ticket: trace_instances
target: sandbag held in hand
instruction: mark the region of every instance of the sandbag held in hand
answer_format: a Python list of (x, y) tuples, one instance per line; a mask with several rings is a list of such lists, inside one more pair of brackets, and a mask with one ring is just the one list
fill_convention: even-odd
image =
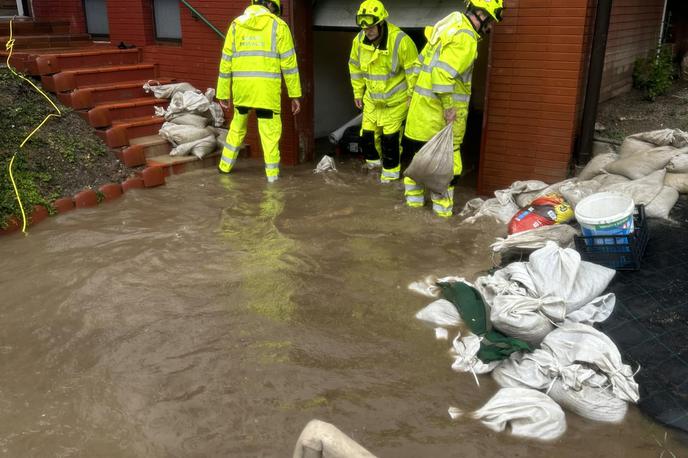
[(405, 171), (404, 175), (425, 186), (432, 191), (437, 193), (441, 193), (446, 191), (453, 177), (453, 138), (452, 125), (450, 124), (443, 129), (427, 142), (414, 157), (409, 166)]

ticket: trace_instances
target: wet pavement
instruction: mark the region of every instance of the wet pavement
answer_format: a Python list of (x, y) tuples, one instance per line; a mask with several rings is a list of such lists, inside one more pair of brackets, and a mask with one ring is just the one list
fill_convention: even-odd
[(599, 327), (613, 339), (627, 360), (640, 369), (636, 377), (640, 387), (640, 407), (643, 412), (663, 423), (688, 433), (688, 196), (683, 195), (670, 214), (670, 220), (648, 220), (649, 240), (640, 270), (618, 273), (609, 289), (617, 295), (617, 302), (614, 314)]
[[(688, 457), (688, 449), (671, 430), (658, 425), (632, 407), (622, 425), (599, 424), (567, 413), (568, 432), (554, 444), (526, 441), (490, 431), (471, 419), (451, 421), (446, 411), (450, 404), (470, 411), (484, 404), (498, 389), (490, 377), (483, 377), (479, 389), (469, 374), (452, 373), (447, 341), (439, 341), (413, 315), (430, 301), (407, 290), (407, 284), (430, 275), (460, 275), (472, 280), (493, 266), (488, 247), (500, 231), (488, 220), (469, 225), (436, 219), (428, 206), (420, 211), (404, 208), (401, 185), (383, 186), (352, 161), (340, 165), (340, 173), (316, 176), (306, 167), (287, 169), (278, 184), (267, 185), (259, 162), (243, 160), (229, 177), (205, 170), (175, 177), (163, 188), (130, 191), (124, 198), (100, 207), (61, 215), (33, 228), (28, 237), (14, 234), (0, 241), (0, 455), (15, 457), (75, 456), (140, 457), (289, 457), (300, 431), (312, 417), (331, 422), (380, 457), (594, 456), (617, 457), (658, 456), (664, 451)], [(459, 206), (470, 197), (470, 190), (462, 190), (457, 199)]]

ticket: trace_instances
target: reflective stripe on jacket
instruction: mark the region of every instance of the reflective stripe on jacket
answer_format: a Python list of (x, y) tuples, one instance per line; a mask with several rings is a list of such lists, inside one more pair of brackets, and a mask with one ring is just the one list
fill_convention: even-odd
[(349, 68), (352, 86), (355, 100), (365, 98), (368, 103), (383, 104), (387, 106), (393, 106), (406, 101), (411, 95), (412, 85), (409, 79), (413, 77), (413, 66), (418, 54), (415, 44), (401, 29), (390, 23), (386, 23), (387, 29), (387, 35), (385, 50), (370, 44), (365, 43), (365, 34), (362, 30), (353, 40), (349, 61)]
[(433, 27), (425, 30), (428, 42), (419, 55), (414, 68), (415, 80), (412, 99), (408, 114), (406, 135), (410, 138), (425, 142), (444, 126), (443, 111), (454, 106), (458, 110), (466, 110), (470, 100), (473, 65), (477, 57), (478, 36), (467, 17), (460, 13), (455, 12), (441, 20)]
[(285, 81), (289, 97), (298, 98), (302, 95), (297, 62), (292, 35), (286, 23), (263, 6), (251, 5), (245, 10), (244, 14), (235, 19), (230, 25), (224, 44), (216, 93), (219, 100), (231, 99), (235, 106), (242, 106), (269, 109), (279, 113), (281, 97), (281, 80), (283, 75)]

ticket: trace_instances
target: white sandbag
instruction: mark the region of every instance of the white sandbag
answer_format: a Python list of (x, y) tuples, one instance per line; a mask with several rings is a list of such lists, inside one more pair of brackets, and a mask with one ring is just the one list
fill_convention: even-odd
[(479, 382), (475, 374), (486, 374), (497, 368), (502, 361), (494, 361), (489, 363), (485, 363), (480, 360), (477, 355), (480, 349), (481, 338), (471, 332), (467, 332), (462, 335), (460, 332), (454, 339), (450, 353), (454, 358), (454, 362), (451, 367), (453, 371), (464, 373), (473, 373), (476, 383), (479, 387)]
[(575, 181), (577, 182), (570, 181), (566, 183), (559, 188), (559, 193), (564, 199), (567, 202), (575, 209), (578, 203), (585, 198), (597, 192), (601, 186), (599, 182), (595, 180), (589, 180), (585, 181)]
[(190, 126), (180, 125), (168, 122), (165, 122), (161, 127), (159, 134), (161, 137), (169, 141), (174, 145), (177, 146), (182, 144), (199, 140), (213, 134), (214, 133), (206, 128), (201, 128)]
[(218, 128), (209, 126), (209, 128), (215, 135), (217, 139), (219, 144), (225, 142), (228, 134), (228, 129)]
[(150, 80), (143, 85), (144, 92), (149, 93), (153, 93), (156, 98), (171, 98), (176, 92), (197, 91), (191, 84), (185, 82), (162, 85), (157, 81), (153, 80)]
[(679, 199), (679, 191), (669, 186), (664, 186), (660, 192), (650, 203), (645, 206), (645, 215), (649, 218), (660, 218), (667, 219), (671, 210)]
[(667, 173), (664, 179), (664, 184), (678, 191), (679, 193), (684, 194), (688, 193), (688, 173)]
[(501, 203), (497, 198), (493, 198), (486, 200), (479, 198), (469, 200), (461, 213), (458, 217), (463, 218), (463, 223), (474, 223), (478, 218), (485, 217), (490, 217), (495, 219), (499, 222), (504, 224), (508, 223), (516, 212), (520, 209), (514, 202)]
[(560, 188), (579, 182), (578, 178), (570, 178), (550, 185), (546, 188), (542, 190), (538, 193), (536, 197), (539, 197), (551, 194), (560, 194)]
[(193, 141), (182, 144), (177, 146), (170, 151), (170, 156), (182, 156), (192, 154), (200, 159), (213, 152), (217, 149), (217, 142), (215, 136), (209, 134), (209, 136)]
[(558, 297), (535, 298), (516, 295), (499, 295), (494, 298), (490, 311), (490, 319), (494, 327), (498, 329), (508, 336), (515, 337), (533, 345), (538, 345), (555, 327), (553, 323), (559, 323), (564, 321), (566, 314), (566, 306), (563, 300)]
[(589, 180), (600, 174), (603, 170), (605, 166), (619, 159), (619, 155), (615, 153), (606, 153), (594, 157), (590, 160), (579, 174), (577, 178), (581, 181)]
[(509, 424), (511, 428), (511, 432), (514, 436), (544, 440), (554, 440), (562, 436), (566, 430), (565, 414), (561, 408), (548, 396), (538, 391), (525, 388), (503, 388), (498, 391), (484, 406), (471, 414), (472, 418), (479, 420), (488, 428), (496, 432), (504, 431)]
[[(610, 382), (614, 395), (620, 399), (631, 402), (637, 402), (639, 398), (638, 386), (633, 377), (633, 372), (628, 365), (623, 364), (620, 354), (616, 346), (606, 335), (590, 326), (583, 324), (566, 322), (560, 327), (551, 332), (543, 341), (541, 348), (550, 352), (561, 367), (585, 363), (587, 368), (594, 368), (597, 372), (605, 375)], [(578, 370), (574, 379), (563, 377), (564, 382), (570, 387), (577, 389), (584, 383), (589, 380), (589, 377), (580, 377), (582, 371)]]
[(547, 368), (557, 366), (553, 356), (550, 352), (541, 349), (537, 349), (530, 353), (514, 353), (498, 367), (494, 369), (491, 375), (501, 388), (516, 387), (528, 388), (545, 391), (551, 385), (553, 378), (548, 375)]
[(435, 193), (445, 193), (454, 175), (453, 168), (453, 136), (452, 125), (451, 123), (432, 137), (414, 156), (410, 164), (404, 172), (404, 175), (423, 185)]
[(674, 173), (688, 173), (688, 153), (683, 153), (685, 154), (680, 154), (672, 158), (666, 166), (667, 172)]
[(208, 119), (204, 116), (192, 113), (178, 112), (180, 113), (173, 113), (169, 115), (164, 115), (166, 120), (175, 124), (192, 126), (200, 128), (205, 128), (208, 124)]
[(323, 173), (328, 171), (332, 171), (337, 172), (336, 164), (334, 158), (325, 154), (318, 163), (313, 171), (315, 173)]
[(553, 296), (562, 298), (566, 304), (567, 313), (573, 312), (602, 294), (611, 281), (617, 271), (592, 263), (581, 261), (580, 255), (575, 249), (560, 248), (553, 242), (548, 242), (544, 247), (532, 253), (526, 266), (529, 275), (531, 276), (539, 297)]
[(635, 204), (641, 204), (646, 205), (650, 202), (657, 196), (664, 186), (664, 182), (666, 171), (663, 169), (652, 173), (640, 179), (600, 187), (599, 192), (612, 192), (622, 194), (632, 198)]
[(603, 322), (611, 316), (615, 306), (616, 299), (614, 293), (609, 293), (594, 299), (590, 302), (577, 310), (567, 314), (566, 321), (591, 325), (595, 323)]
[(415, 314), (415, 318), (428, 324), (433, 327), (456, 327), (462, 325), (463, 322), (457, 309), (451, 302), (445, 299), (438, 299), (425, 307)]
[(634, 139), (639, 140), (653, 144), (657, 146), (672, 146), (676, 148), (680, 148), (688, 146), (688, 133), (685, 132), (679, 129), (662, 129), (653, 131), (645, 132), (634, 134), (629, 137)]
[(447, 283), (461, 282), (473, 286), (470, 282), (466, 281), (465, 278), (461, 277), (450, 276), (439, 278), (432, 276), (428, 276), (422, 280), (416, 281), (408, 285), (408, 289), (424, 296), (431, 298), (437, 298), (441, 296), (442, 290), (437, 284), (438, 282)]
[[(494, 194), (500, 203), (504, 204), (513, 203), (518, 206), (518, 200), (521, 195), (525, 194), (525, 198), (530, 198), (532, 194), (540, 191), (548, 186), (546, 183), (538, 180), (526, 180), (524, 181), (515, 181), (509, 188), (495, 191)], [(524, 206), (532, 201), (528, 200)]]
[(301, 433), (297, 441), (292, 457), (294, 458), (376, 458), (374, 455), (333, 425), (316, 419), (309, 422)]
[(521, 296), (537, 297), (537, 292), (532, 280), (527, 270), (526, 263), (522, 262), (514, 262), (509, 264), (504, 268), (497, 270), (494, 274), (477, 278), (475, 282), (475, 287), (481, 295), (485, 303), (490, 307), (494, 300), (497, 296), (507, 294)]
[(636, 180), (646, 176), (655, 171), (665, 168), (671, 159), (677, 155), (685, 153), (684, 150), (677, 149), (671, 146), (661, 146), (653, 149), (637, 153), (631, 156), (619, 159), (605, 166), (604, 170), (609, 173), (622, 175), (627, 177), (632, 180)]
[(206, 113), (209, 117), (213, 126), (220, 127), (224, 125), (225, 121), (224, 112), (221, 106), (216, 102), (211, 102), (208, 110)]
[(611, 174), (604, 172), (598, 175), (592, 179), (600, 183), (600, 187), (598, 191), (604, 188), (615, 184), (624, 183), (631, 181), (627, 177), (620, 175)]
[(638, 153), (652, 149), (656, 147), (655, 143), (648, 142), (631, 137), (626, 137), (621, 145), (619, 149), (619, 154), (620, 158), (630, 157)]
[(549, 396), (561, 406), (585, 418), (595, 421), (614, 423), (620, 423), (624, 418), (628, 409), (627, 402), (615, 396), (609, 387), (597, 387), (584, 384), (578, 390), (568, 387), (562, 380), (556, 379), (552, 384), (548, 392)]
[(567, 224), (554, 224), (556, 225), (544, 226), (530, 230), (509, 235), (505, 238), (497, 238), (495, 243), (491, 245), (492, 252), (501, 253), (506, 252), (511, 249), (528, 250), (534, 250), (544, 247), (547, 241), (554, 241), (559, 247), (567, 248), (573, 246), (574, 235), (579, 235), (579, 231), (575, 228)]
[(203, 94), (193, 91), (187, 91), (183, 92), (176, 92), (171, 99), (166, 112), (170, 113), (187, 112), (200, 114), (205, 112), (209, 109), (210, 103)]

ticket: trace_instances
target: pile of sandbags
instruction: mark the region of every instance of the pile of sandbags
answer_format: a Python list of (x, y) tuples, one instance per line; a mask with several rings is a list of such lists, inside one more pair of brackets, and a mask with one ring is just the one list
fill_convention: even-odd
[(218, 103), (213, 101), (215, 94), (215, 90), (211, 88), (204, 94), (188, 83), (178, 83), (161, 85), (149, 80), (144, 86), (144, 90), (148, 93), (152, 92), (157, 98), (169, 98), (170, 102), (167, 108), (155, 107), (155, 114), (162, 117), (166, 120), (158, 134), (174, 146), (169, 155), (180, 156), (192, 154), (200, 159), (217, 150), (224, 140), (228, 130), (219, 128), (224, 124), (224, 116), (221, 108)]
[[(514, 262), (490, 275), (479, 277), (473, 286), (461, 277), (430, 278), (410, 284), (409, 289), (435, 299), (444, 292), (445, 299), (438, 299), (416, 313), (416, 318), (433, 327), (437, 338), (447, 339), (452, 328), (457, 332), (450, 351), (454, 359), (452, 370), (472, 373), (478, 383), (478, 374), (490, 373), (503, 389), (482, 408), (470, 415), (499, 432), (511, 423), (512, 434), (547, 440), (559, 437), (565, 430), (565, 420), (559, 405), (583, 417), (599, 421), (620, 422), (625, 415), (628, 402), (638, 402), (638, 389), (629, 366), (623, 364), (618, 350), (612, 341), (591, 326), (607, 319), (614, 310), (615, 294), (604, 294), (615, 273), (612, 269), (583, 261), (575, 250), (559, 247), (555, 242), (547, 242), (544, 247), (533, 252), (527, 262)], [(475, 289), (484, 303), (488, 316), (482, 327), (490, 330), (484, 336), (471, 332), (482, 317), (464, 313), (464, 307), (446, 293), (446, 285), (453, 282), (468, 285)], [(513, 340), (528, 343), (527, 347), (517, 347), (505, 359), (497, 360), (480, 357), (487, 338), (496, 332)], [(462, 415), (459, 409), (451, 408), (449, 414), (456, 418)], [(497, 344), (504, 345), (506, 338)]]

